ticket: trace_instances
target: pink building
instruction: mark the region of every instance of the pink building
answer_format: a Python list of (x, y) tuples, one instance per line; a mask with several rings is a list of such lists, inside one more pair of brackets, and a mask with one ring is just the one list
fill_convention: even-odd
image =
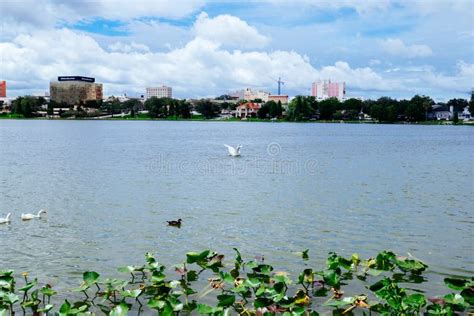
[(311, 93), (312, 96), (316, 97), (316, 99), (321, 100), (334, 97), (339, 99), (341, 102), (345, 97), (345, 82), (332, 82), (329, 80), (323, 80), (325, 81), (318, 80), (312, 84)]

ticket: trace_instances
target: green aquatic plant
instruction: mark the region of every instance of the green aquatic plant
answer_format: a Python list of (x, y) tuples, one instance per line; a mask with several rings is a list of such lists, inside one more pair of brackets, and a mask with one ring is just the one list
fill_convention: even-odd
[[(62, 303), (55, 299), (58, 293), (48, 284), (43, 284), (36, 279), (29, 281), (27, 272), (16, 278), (13, 270), (0, 270), (0, 316), (13, 315), (17, 312), (35, 315), (93, 315), (99, 313), (118, 316), (126, 315), (131, 312), (138, 314), (148, 310), (167, 316), (182, 314), (223, 315), (317, 315), (321, 312), (329, 312), (335, 315), (370, 314), (391, 315), (453, 315), (457, 313), (474, 312), (474, 278), (445, 278), (444, 283), (451, 292), (439, 297), (426, 297), (422, 292), (403, 287), (401, 284), (427, 282), (422, 273), (429, 267), (418, 259), (411, 257), (401, 257), (390, 251), (383, 251), (373, 257), (363, 260), (357, 253), (348, 258), (341, 256), (334, 252), (329, 253), (324, 267), (318, 270), (310, 266), (309, 249), (299, 253), (306, 267), (294, 281), (289, 273), (277, 270), (263, 259), (244, 260), (239, 250), (235, 249), (234, 262), (224, 263), (224, 255), (208, 250), (200, 252), (188, 252), (184, 261), (169, 270), (150, 253), (145, 254), (145, 263), (140, 266), (127, 266), (118, 268), (119, 272), (129, 276), (124, 279), (102, 279), (99, 273), (92, 271), (84, 271), (81, 284)], [(365, 289), (364, 293), (350, 293), (352, 288)]]

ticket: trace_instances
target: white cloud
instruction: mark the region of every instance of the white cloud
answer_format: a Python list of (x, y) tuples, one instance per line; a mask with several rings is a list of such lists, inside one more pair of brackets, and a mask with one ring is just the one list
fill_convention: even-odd
[(318, 72), (320, 79), (324, 79), (329, 78), (335, 81), (345, 81), (349, 87), (358, 89), (359, 90), (371, 90), (388, 91), (401, 88), (399, 82), (395, 80), (387, 80), (368, 67), (352, 69), (347, 62), (339, 61), (334, 65), (322, 67)]
[(202, 12), (198, 17), (194, 25), (194, 32), (196, 36), (204, 39), (213, 41), (229, 47), (248, 48), (262, 48), (269, 42), (268, 38), (262, 35), (253, 27), (249, 25), (244, 21), (234, 16), (228, 15), (219, 15), (213, 18), (209, 18), (208, 13)]
[[(89, 21), (96, 18), (125, 21), (129, 21), (137, 18), (155, 16), (153, 17), (176, 19), (186, 17), (201, 9), (205, 5), (204, 0), (183, 1), (167, 0), (161, 0), (157, 1), (149, 0), (104, 0), (82, 1), (56, 0), (7, 0), (0, 2), (0, 7), (2, 14), (2, 20), (0, 23), (2, 27), (2, 32), (6, 32), (9, 34), (1, 34), (2, 37), (7, 37), (15, 28), (20, 27), (29, 30), (33, 28), (51, 28), (58, 24), (65, 23), (73, 23), (81, 21)], [(18, 34), (18, 28), (15, 33)]]
[(130, 53), (133, 52), (150, 52), (150, 50), (148, 46), (143, 44), (139, 44), (132, 41), (130, 44), (126, 44), (121, 42), (116, 42), (112, 44), (108, 45), (109, 50), (116, 52)]
[[(60, 75), (69, 75), (73, 74), (97, 77), (98, 82), (104, 82), (104, 88), (107, 94), (116, 94), (124, 91), (143, 92), (146, 86), (162, 83), (172, 85), (179, 94), (186, 97), (219, 94), (234, 89), (250, 86), (266, 87), (272, 91), (275, 84), (273, 79), (281, 76), (286, 81), (285, 92), (302, 93), (309, 91), (310, 83), (319, 78), (330, 78), (336, 80), (344, 80), (353, 86), (362, 89), (390, 89), (389, 84), (369, 68), (360, 68), (352, 69), (347, 62), (338, 62), (333, 66), (328, 66), (317, 69), (312, 66), (307, 57), (292, 51), (259, 52), (255, 51), (244, 52), (239, 50), (229, 51), (223, 48), (220, 44), (197, 36), (182, 47), (168, 52), (149, 52), (146, 46), (135, 43), (128, 44), (116, 43), (109, 47), (112, 51), (105, 50), (89, 35), (65, 29), (48, 32), (38, 32), (31, 35), (20, 35), (13, 42), (0, 44), (0, 53), (3, 57), (2, 70), (6, 80), (16, 82), (18, 86), (28, 82), (42, 82), (43, 90), (47, 90), (49, 82)], [(42, 88), (34, 86), (35, 91)], [(9, 86), (15, 88), (15, 84)]]
[(430, 47), (424, 44), (420, 44), (406, 45), (401, 39), (395, 38), (389, 38), (382, 42), (381, 45), (383, 50), (392, 55), (408, 58), (412, 58), (427, 57), (432, 55), (433, 53)]
[[(269, 43), (268, 28), (263, 27), (262, 33), (241, 19), (228, 15), (220, 15), (212, 18), (203, 12), (196, 20), (192, 26), (180, 27), (151, 18), (131, 21), (126, 28), (128, 36), (110, 36), (91, 34), (65, 29), (45, 29), (38, 31), (20, 29), (13, 38), (0, 44), (1, 67), (2, 79), (8, 80), (10, 95), (17, 95), (39, 90), (44, 91), (49, 90), (49, 81), (60, 75), (78, 75), (93, 76), (104, 83), (105, 94), (116, 94), (125, 92), (142, 94), (147, 85), (170, 84), (178, 97), (195, 97), (221, 94), (228, 91), (248, 86), (259, 87), (275, 92), (276, 86), (274, 79), (281, 76), (285, 83), (282, 91), (291, 95), (309, 93), (310, 83), (318, 79), (328, 79), (346, 82), (349, 95), (372, 96), (388, 95), (393, 96), (410, 96), (416, 93), (454, 96), (461, 91), (468, 91), (473, 84), (473, 66), (471, 57), (462, 55), (454, 57), (451, 52), (436, 46), (437, 58), (442, 60), (443, 64), (440, 71), (439, 62), (428, 66), (425, 61), (405, 60), (393, 57), (388, 63), (377, 44), (377, 38), (362, 37), (356, 41), (337, 35), (351, 26), (346, 24), (339, 30), (332, 24), (315, 24), (306, 33), (296, 28), (291, 28), (286, 32), (273, 32), (272, 37), (277, 39), (278, 34), (296, 39), (288, 45), (278, 46), (273, 42), (289, 42), (276, 40)], [(416, 43), (418, 35), (402, 39), (390, 39), (400, 57), (416, 56), (420, 57), (432, 54), (431, 48), (425, 45), (408, 45), (404, 43)], [(297, 42), (304, 43), (305, 50), (298, 46)], [(341, 41), (349, 45), (343, 51)], [(261, 50), (263, 43), (267, 43), (266, 50)], [(361, 49), (375, 45), (373, 50)]]

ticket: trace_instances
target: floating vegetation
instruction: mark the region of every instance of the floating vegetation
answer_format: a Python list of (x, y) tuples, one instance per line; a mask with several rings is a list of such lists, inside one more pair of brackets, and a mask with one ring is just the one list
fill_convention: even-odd
[[(325, 267), (320, 270), (304, 269), (295, 280), (289, 278), (288, 273), (277, 271), (263, 259), (245, 261), (238, 250), (234, 249), (236, 254), (233, 262), (224, 264), (224, 255), (206, 250), (202, 252), (190, 252), (186, 254), (186, 260), (169, 271), (150, 254), (145, 254), (145, 265), (120, 267), (118, 271), (129, 276), (125, 279), (102, 279), (96, 271), (83, 272), (83, 282), (71, 291), (77, 292), (60, 304), (54, 304), (52, 297), (59, 295), (49, 284), (42, 284), (36, 279), (30, 280), (27, 272), (16, 278), (13, 270), (0, 271), (0, 316), (17, 313), (39, 315), (92, 315), (97, 313), (117, 316), (126, 315), (131, 311), (136, 315), (153, 309), (160, 315), (196, 314), (217, 315), (239, 314), (244, 315), (319, 315), (322, 311), (335, 315), (371, 314), (392, 315), (449, 315), (474, 312), (474, 278), (444, 278), (448, 293), (439, 297), (426, 297), (420, 292), (401, 287), (400, 283), (421, 282), (423, 273), (428, 266), (416, 258), (401, 257), (389, 251), (384, 251), (372, 258), (363, 261), (356, 253), (347, 259), (333, 252), (328, 255)], [(343, 287), (359, 282), (366, 293), (349, 293)], [(307, 265), (310, 256), (306, 249), (301, 256)]]

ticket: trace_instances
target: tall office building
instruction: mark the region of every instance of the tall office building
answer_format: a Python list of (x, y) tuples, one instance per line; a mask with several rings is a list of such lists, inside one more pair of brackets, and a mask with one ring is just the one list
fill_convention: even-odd
[(60, 103), (64, 102), (70, 105), (78, 105), (83, 104), (87, 101), (92, 100), (102, 100), (103, 96), (103, 91), (102, 84), (98, 83), (95, 83), (95, 78), (76, 76), (59, 76), (57, 82), (50, 82), (50, 96), (51, 100)]
[(7, 81), (3, 80), (1, 81), (0, 82), (0, 97), (5, 98), (6, 96), (6, 82)]
[(163, 97), (172, 98), (172, 88), (167, 86), (164, 86), (164, 85), (160, 87), (147, 87), (146, 90), (146, 97), (147, 99), (151, 97), (163, 98), (165, 98)]
[(323, 100), (329, 98), (336, 98), (342, 101), (345, 97), (346, 93), (345, 88), (345, 82), (332, 82), (329, 80), (323, 80), (325, 81), (318, 80), (312, 84), (311, 95), (315, 97), (319, 100)]

